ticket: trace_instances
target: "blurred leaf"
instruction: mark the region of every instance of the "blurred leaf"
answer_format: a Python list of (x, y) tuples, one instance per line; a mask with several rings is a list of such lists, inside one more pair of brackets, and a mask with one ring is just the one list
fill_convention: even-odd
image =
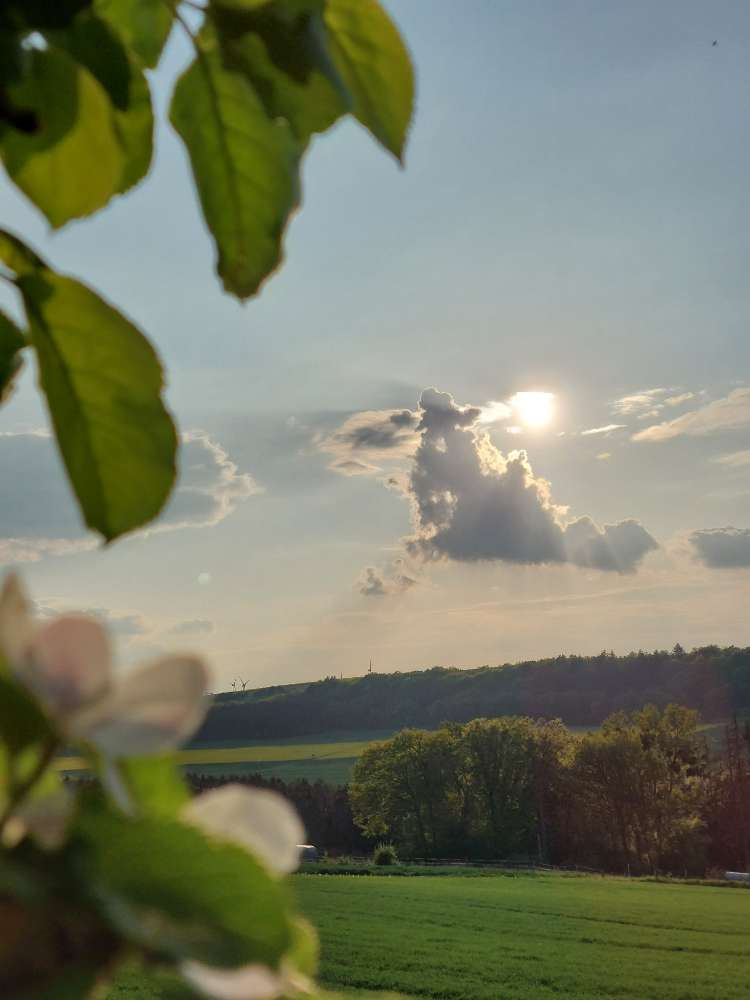
[(124, 192), (143, 178), (149, 169), (153, 150), (153, 117), (149, 86), (135, 56), (130, 53), (113, 27), (100, 17), (87, 13), (77, 18), (66, 31), (50, 33), (49, 37), (89, 71), (107, 92), (113, 106), (116, 129), (125, 154), (125, 161), (117, 192)]
[(244, 73), (259, 95), (270, 117), (285, 117), (299, 139), (305, 144), (313, 133), (325, 131), (350, 108), (351, 98), (326, 49), (325, 31), (320, 13), (316, 12), (300, 17), (291, 23), (280, 13), (285, 4), (276, 0), (256, 13), (227, 9), (216, 0), (214, 15), (221, 41), (223, 54), (228, 65)]
[(17, 276), (32, 273), (39, 269), (43, 269), (47, 266), (44, 261), (20, 239), (7, 230), (0, 229), (0, 261), (6, 265)]
[(91, 6), (92, 0), (4, 0), (0, 6), (0, 30), (41, 30), (63, 28), (72, 21), (79, 12)]
[(13, 757), (35, 745), (49, 740), (52, 734), (49, 720), (30, 693), (20, 685), (7, 673), (0, 673), (0, 736)]
[(31, 339), (38, 356), (41, 386), (45, 394), (64, 463), (88, 526), (111, 540), (152, 520), (161, 510), (171, 490), (175, 475), (176, 431), (161, 398), (163, 382), (161, 365), (151, 345), (133, 324), (84, 285), (53, 272), (40, 270), (22, 276), (16, 281), (22, 292), (31, 330)]
[(133, 801), (140, 812), (153, 817), (175, 817), (182, 806), (190, 800), (188, 789), (176, 765), (174, 756), (170, 754), (125, 759), (114, 765), (119, 768), (121, 777)]
[(327, 0), (324, 17), (333, 58), (353, 98), (353, 114), (399, 161), (403, 161), (403, 153), (414, 105), (414, 77), (410, 57), (397, 29), (377, 0)]
[(166, 0), (95, 0), (95, 11), (116, 29), (130, 49), (135, 52), (145, 66), (151, 68), (156, 66), (169, 36), (174, 19), (174, 11)]
[(298, 201), (298, 172), (300, 149), (286, 121), (269, 119), (256, 93), (242, 74), (224, 67), (214, 40), (204, 33), (199, 41), (200, 54), (177, 82), (169, 117), (188, 149), (204, 215), (218, 249), (217, 269), (226, 290), (243, 299), (253, 295), (282, 259), (281, 242), (284, 228)]
[(4, 312), (0, 309), (0, 403), (4, 402), (12, 391), (15, 378), (22, 366), (23, 361), (20, 351), (28, 344), (22, 332)]
[(79, 854), (80, 878), (112, 924), (127, 937), (153, 952), (178, 959), (188, 957), (211, 964), (229, 967), (255, 961), (276, 966), (290, 944), (290, 930), (285, 911), (286, 898), (283, 890), (246, 851), (232, 845), (209, 841), (195, 829), (172, 820), (149, 818), (132, 820), (107, 812), (91, 809), (81, 814), (78, 826), (82, 849)]
[(44, 214), (55, 228), (72, 219), (90, 214), (105, 205), (117, 190), (123, 171), (123, 150), (116, 131), (112, 107), (108, 96), (96, 79), (65, 52), (49, 48), (32, 52), (28, 76), (7, 88), (13, 107), (22, 108), (37, 115), (41, 127), (30, 134), (8, 126), (0, 136), (0, 155), (11, 178)]
[(296, 917), (292, 923), (292, 945), (286, 957), (297, 970), (308, 977), (314, 977), (317, 971), (319, 956), (319, 943), (315, 928), (304, 918)]

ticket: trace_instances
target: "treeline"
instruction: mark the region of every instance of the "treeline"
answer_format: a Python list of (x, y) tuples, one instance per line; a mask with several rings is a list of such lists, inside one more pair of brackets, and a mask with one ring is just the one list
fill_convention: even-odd
[(707, 722), (750, 714), (750, 648), (707, 646), (687, 651), (678, 645), (670, 651), (634, 652), (621, 656), (605, 652), (593, 657), (569, 656), (468, 670), (441, 667), (404, 673), (377, 674), (345, 679), (330, 677), (323, 681), (218, 695), (196, 741), (241, 740), (310, 735), (326, 732), (376, 729), (393, 731), (406, 727), (434, 728), (447, 721), (464, 723), (479, 716), (525, 716), (563, 720), (567, 725), (596, 726), (615, 711), (631, 712), (647, 702), (661, 708), (676, 702), (698, 711)]
[(578, 736), (557, 721), (535, 721), (524, 717), (480, 718), (465, 724), (447, 724), (434, 731), (405, 730), (391, 739), (368, 747), (359, 759), (349, 791), (355, 819), (369, 837), (392, 839), (403, 857), (527, 858), (555, 864), (576, 864), (616, 871), (702, 874), (712, 866), (747, 870), (750, 865), (750, 732), (735, 723), (726, 729), (723, 753), (710, 755), (697, 727), (697, 712), (671, 704), (662, 711), (651, 705), (631, 714), (620, 712), (609, 717), (599, 731)]

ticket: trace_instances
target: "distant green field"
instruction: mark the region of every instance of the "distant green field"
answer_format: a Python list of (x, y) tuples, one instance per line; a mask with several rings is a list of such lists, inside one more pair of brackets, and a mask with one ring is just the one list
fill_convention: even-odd
[(322, 944), (321, 980), (330, 989), (356, 988), (394, 990), (410, 996), (450, 1000), (600, 1000), (605, 997), (634, 1000), (745, 1000), (750, 994), (750, 893), (739, 890), (608, 878), (550, 875), (474, 878), (433, 877), (407, 878), (298, 875), (293, 880), (302, 908), (319, 928)]
[(184, 770), (189, 773), (209, 776), (236, 777), (248, 774), (259, 774), (268, 779), (274, 777), (287, 782), (305, 779), (312, 783), (319, 780), (331, 785), (345, 785), (350, 782), (353, 768), (358, 757), (348, 757), (281, 760), (254, 762), (220, 763), (203, 763), (184, 766)]
[[(274, 776), (286, 781), (305, 778), (310, 781), (321, 780), (331, 784), (345, 784), (349, 782), (355, 761), (365, 747), (374, 740), (386, 738), (391, 733), (378, 731), (334, 734), (322, 734), (310, 738), (309, 742), (287, 740), (250, 742), (242, 747), (222, 745), (215, 745), (203, 747), (193, 746), (177, 753), (178, 762), (186, 771), (215, 776), (261, 773), (265, 778)], [(85, 761), (79, 757), (60, 757), (57, 763), (60, 770), (71, 773), (85, 769)]]

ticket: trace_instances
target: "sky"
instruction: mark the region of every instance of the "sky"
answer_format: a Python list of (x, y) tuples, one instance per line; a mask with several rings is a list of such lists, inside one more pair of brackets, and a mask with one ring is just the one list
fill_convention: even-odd
[(200, 650), (213, 666), (217, 691), (239, 678), (253, 686), (363, 673), (444, 665), (469, 667), (565, 653), (750, 642), (750, 283), (749, 137), (744, 102), (750, 87), (750, 8), (743, 2), (600, 3), (596, 0), (452, 3), (393, 0), (387, 5), (411, 47), (418, 79), (417, 110), (403, 171), (350, 119), (315, 141), (304, 166), (304, 204), (287, 232), (285, 265), (244, 307), (222, 293), (182, 147), (164, 119), (171, 83), (189, 54), (176, 34), (153, 81), (160, 115), (155, 166), (147, 181), (96, 216), (51, 234), (42, 218), (4, 178), (0, 179), (3, 225), (23, 235), (59, 269), (83, 279), (129, 314), (155, 342), (168, 372), (167, 400), (183, 435), (180, 484), (162, 518), (146, 532), (104, 548), (82, 530), (29, 369), (0, 416), (0, 563), (20, 570), (42, 614), (71, 609), (89, 610), (111, 624), (124, 664), (176, 649)]

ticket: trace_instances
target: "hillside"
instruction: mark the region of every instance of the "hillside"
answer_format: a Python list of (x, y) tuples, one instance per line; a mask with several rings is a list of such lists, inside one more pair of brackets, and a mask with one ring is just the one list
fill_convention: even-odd
[(569, 656), (466, 670), (438, 667), (420, 671), (373, 674), (340, 680), (332, 677), (316, 682), (218, 694), (196, 742), (209, 742), (304, 736), (317, 733), (359, 730), (394, 730), (408, 726), (431, 728), (445, 721), (465, 722), (474, 718), (513, 714), (562, 719), (568, 725), (589, 726), (598, 724), (615, 710), (633, 710), (649, 702), (661, 707), (673, 701), (697, 709), (706, 722), (750, 714), (750, 648), (707, 646), (686, 652), (678, 646), (672, 651), (636, 652), (621, 656), (604, 653), (594, 657)]

